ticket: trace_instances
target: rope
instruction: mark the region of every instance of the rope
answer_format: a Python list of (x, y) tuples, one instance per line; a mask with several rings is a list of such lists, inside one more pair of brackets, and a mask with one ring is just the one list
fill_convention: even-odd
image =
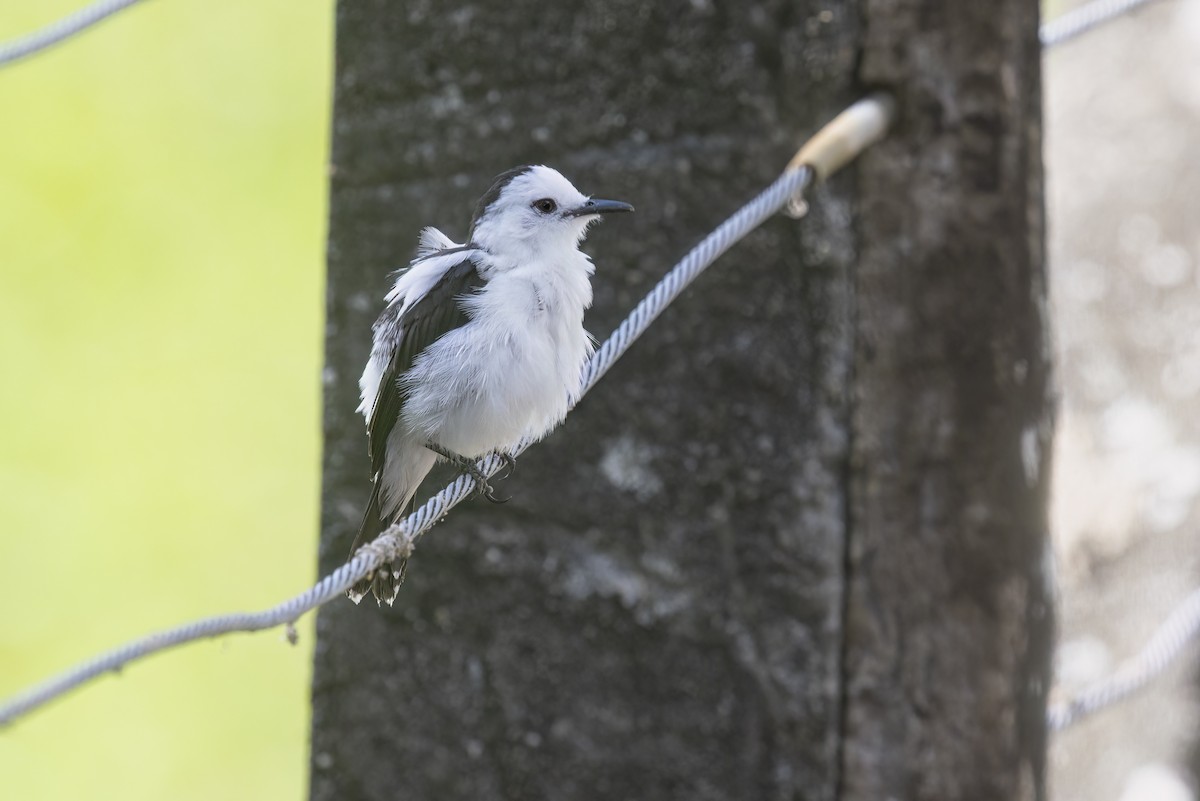
[(1041, 43), (1045, 49), (1070, 40), (1100, 25), (1132, 11), (1154, 0), (1092, 0), (1092, 2), (1063, 14), (1051, 21), (1042, 25), (1039, 32)]
[(1139, 653), (1112, 673), (1064, 702), (1050, 705), (1047, 712), (1048, 727), (1053, 731), (1060, 731), (1101, 710), (1119, 702), (1145, 687), (1167, 669), (1170, 665), (1200, 633), (1200, 588), (1185, 598), (1158, 628)]
[[(92, 4), (33, 33), (0, 44), (0, 66), (25, 58), (80, 33), (111, 15), (136, 3), (140, 0), (98, 0)], [(1041, 27), (1040, 36), (1043, 46), (1047, 48), (1074, 38), (1095, 27), (1154, 0), (1093, 0), (1086, 5), (1066, 13)]]
[[(336, 598), (383, 563), (410, 554), (417, 539), (445, 516), (450, 509), (474, 493), (474, 479), (463, 474), (405, 519), (390, 527), (342, 566), (307, 591), (263, 612), (230, 614), (203, 619), (135, 640), (75, 667), (0, 704), (0, 726), (7, 725), (31, 711), (97, 677), (120, 669), (127, 663), (188, 642), (235, 632), (251, 632), (294, 622), (300, 615)], [(796, 195), (802, 195), (814, 180), (811, 168), (788, 168), (774, 183), (730, 217), (689, 252), (631, 312), (585, 366), (581, 396), (591, 389), (673, 300), (715, 260), (780, 209)], [(504, 462), (491, 454), (478, 462), (478, 467), (489, 477), (497, 472)], [(512, 452), (515, 457), (533, 443), (527, 438)]]
[(0, 65), (4, 65), (34, 54), (83, 31), (108, 17), (140, 1), (138, 0), (98, 0), (91, 5), (77, 11), (32, 33), (0, 44)]
[[(580, 397), (590, 390), (671, 302), (713, 261), (786, 204), (795, 217), (803, 213), (803, 194), (817, 177), (822, 179), (883, 135), (892, 114), (889, 99), (878, 96), (856, 104), (815, 137), (771, 186), (718, 227), (676, 265), (618, 327), (585, 367)], [(416, 541), (452, 508), (474, 493), (474, 480), (462, 475), (406, 519), (389, 528), (346, 563), (305, 592), (266, 611), (210, 617), (138, 639), (92, 659), (0, 704), (0, 727), (103, 674), (121, 669), (125, 664), (177, 645), (234, 632), (251, 632), (291, 623), (301, 615), (339, 596), (383, 563), (411, 553)], [(1051, 705), (1046, 713), (1049, 727), (1057, 732), (1145, 687), (1168, 667), (1200, 632), (1200, 592), (1196, 591), (1177, 607), (1136, 657), (1106, 678), (1063, 703)], [(0, 45), (0, 66), (25, 58), (81, 32), (140, 0), (100, 0), (38, 31)], [(1042, 47), (1053, 47), (1153, 1), (1147, 0), (1095, 0), (1040, 27)], [(503, 464), (497, 456), (488, 456), (477, 463), (484, 475), (493, 476)], [(533, 443), (525, 439), (512, 453), (517, 456)], [(842, 127), (835, 136), (830, 131), (840, 123)]]

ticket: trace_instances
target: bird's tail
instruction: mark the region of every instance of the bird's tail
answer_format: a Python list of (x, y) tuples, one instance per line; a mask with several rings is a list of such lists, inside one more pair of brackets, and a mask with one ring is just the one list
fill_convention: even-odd
[[(388, 561), (382, 564), (371, 574), (351, 587), (347, 592), (347, 596), (357, 605), (369, 592), (373, 594), (378, 604), (385, 602), (390, 606), (394, 601), (406, 574), (407, 560), (402, 559), (394, 563)], [(385, 520), (382, 511), (381, 488), (382, 480), (376, 480), (358, 532), (350, 551), (350, 559), (364, 545), (374, 540), (393, 521)], [(412, 503), (405, 505), (411, 511)]]

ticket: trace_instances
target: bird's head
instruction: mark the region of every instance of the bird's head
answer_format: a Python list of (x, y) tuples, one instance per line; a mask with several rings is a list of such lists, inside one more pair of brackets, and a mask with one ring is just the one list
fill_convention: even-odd
[(574, 248), (583, 240), (590, 225), (608, 213), (633, 211), (633, 207), (625, 202), (589, 198), (581, 193), (556, 170), (543, 166), (521, 166), (501, 174), (478, 202), (472, 222), (470, 242), (495, 254), (538, 252), (565, 247)]

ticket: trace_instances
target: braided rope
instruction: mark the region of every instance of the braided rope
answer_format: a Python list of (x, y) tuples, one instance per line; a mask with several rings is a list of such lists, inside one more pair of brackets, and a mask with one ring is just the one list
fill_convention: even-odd
[(85, 30), (113, 14), (139, 2), (139, 0), (99, 0), (32, 33), (0, 44), (0, 65), (13, 62), (36, 53)]
[[(294, 622), (300, 615), (336, 598), (383, 563), (411, 553), (415, 541), (456, 505), (475, 493), (474, 480), (463, 474), (405, 519), (392, 526), (358, 552), (349, 561), (303, 593), (267, 610), (255, 613), (237, 613), (206, 618), (135, 640), (75, 667), (0, 704), (0, 726), (7, 725), (31, 711), (97, 677), (122, 668), (127, 663), (188, 642), (235, 632), (251, 632)], [(592, 388), (660, 314), (713, 261), (784, 206), (795, 195), (804, 193), (813, 180), (811, 168), (790, 169), (695, 246), (650, 292), (608, 338), (586, 365), (580, 397)], [(489, 477), (497, 472), (504, 462), (493, 454), (477, 462), (482, 472)], [(526, 438), (513, 451), (515, 457), (534, 442)]]
[[(346, 563), (305, 592), (266, 611), (211, 617), (138, 639), (84, 663), (0, 704), (0, 727), (106, 672), (118, 670), (129, 662), (186, 642), (238, 631), (251, 632), (294, 622), (300, 615), (335, 598), (385, 562), (410, 554), (417, 539), (456, 505), (474, 493), (474, 480), (462, 475), (413, 514), (385, 531)], [(720, 255), (787, 203), (795, 207), (813, 179), (812, 170), (805, 167), (786, 171), (775, 183), (726, 221), (683, 258), (619, 326), (584, 369), (581, 398), (689, 283)], [(1200, 632), (1200, 593), (1198, 589), (1172, 612), (1136, 657), (1106, 678), (1067, 701), (1049, 706), (1046, 719), (1051, 730), (1059, 731), (1145, 687), (1171, 664)], [(24, 58), (83, 31), (140, 0), (101, 0), (31, 34), (0, 45), (0, 66)], [(1095, 0), (1040, 27), (1040, 39), (1045, 49), (1068, 41), (1110, 20), (1148, 4), (1153, 0)], [(477, 464), (489, 478), (499, 470), (503, 461), (491, 455)], [(523, 452), (533, 441), (520, 442), (513, 455)]]
[(1195, 590), (1178, 605), (1158, 628), (1139, 653), (1112, 673), (1064, 702), (1051, 704), (1047, 712), (1048, 727), (1054, 731), (1060, 731), (1095, 713), (1124, 699), (1145, 687), (1167, 669), (1170, 665), (1200, 633), (1200, 590)]
[(1044, 48), (1052, 47), (1077, 37), (1104, 23), (1130, 12), (1154, 0), (1094, 0), (1085, 5), (1063, 14), (1051, 21), (1042, 25), (1039, 33), (1041, 42)]
[[(84, 31), (111, 15), (137, 3), (140, 0), (98, 0), (93, 3), (32, 33), (0, 44), (0, 66), (25, 58)], [(1153, 0), (1094, 0), (1088, 4), (1069, 12), (1042, 26), (1040, 36), (1043, 46), (1050, 47), (1072, 39), (1103, 23), (1129, 12)]]

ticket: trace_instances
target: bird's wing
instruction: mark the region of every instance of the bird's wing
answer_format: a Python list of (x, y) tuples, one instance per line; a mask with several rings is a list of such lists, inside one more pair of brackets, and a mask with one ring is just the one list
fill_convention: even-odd
[(368, 437), (373, 476), (378, 476), (384, 465), (387, 439), (397, 422), (403, 407), (407, 391), (400, 380), (423, 350), (445, 334), (467, 323), (469, 319), (461, 301), (463, 296), (476, 292), (485, 282), (473, 257), (469, 255), (446, 269), (439, 279), (417, 299), (407, 302), (405, 298), (397, 298), (390, 303), (375, 326), (377, 338), (388, 331), (399, 332), (393, 341), (386, 344), (386, 356), (373, 408), (368, 421)]

